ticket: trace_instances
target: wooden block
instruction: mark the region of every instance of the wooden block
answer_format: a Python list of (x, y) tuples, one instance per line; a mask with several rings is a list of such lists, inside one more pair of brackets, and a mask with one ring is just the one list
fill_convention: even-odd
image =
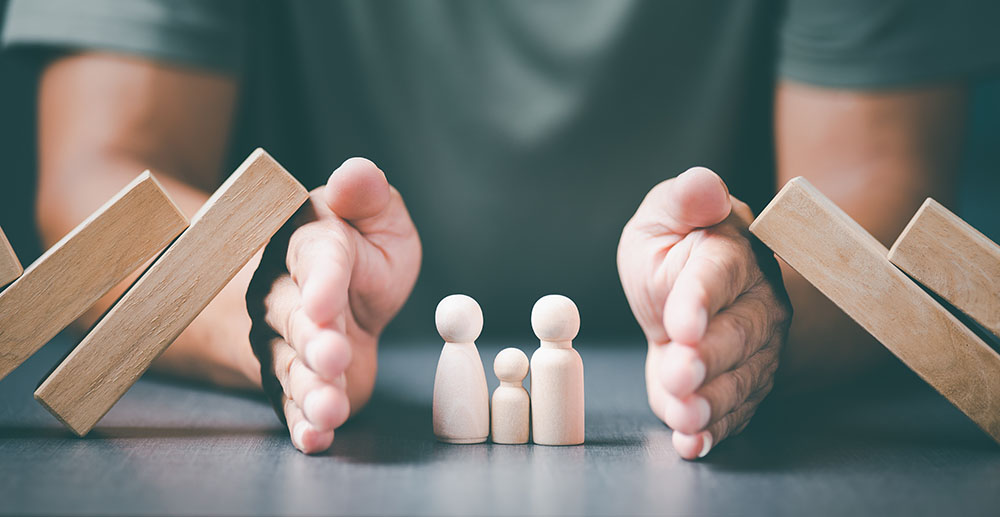
[(99, 298), (121, 282), (164, 248), (187, 226), (187, 220), (148, 171), (143, 173), (37, 259), (16, 281), (0, 294), (0, 378), (4, 377), (93, 305)]
[(888, 257), (891, 262), (929, 289), (933, 291), (996, 335), (1000, 336), (1000, 247), (960, 218), (929, 197), (890, 249)]
[(752, 232), (912, 369), (1000, 443), (1000, 356), (907, 276), (888, 261), (886, 248), (803, 178), (795, 178), (785, 186), (750, 226)]
[(308, 193), (297, 181), (263, 150), (257, 148), (212, 196), (192, 219), (191, 225), (146, 272), (35, 392), (35, 398), (76, 433), (84, 436), (234, 276), (308, 198)]
[(1, 228), (0, 231), (0, 288), (18, 278), (22, 274), (23, 270), (22, 266), (14, 251)]

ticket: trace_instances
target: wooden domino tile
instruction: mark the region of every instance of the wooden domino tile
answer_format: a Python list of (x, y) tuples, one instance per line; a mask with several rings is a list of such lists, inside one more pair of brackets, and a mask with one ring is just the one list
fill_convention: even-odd
[(13, 281), (19, 277), (23, 271), (22, 266), (14, 251), (2, 230), (0, 230), (0, 288)]
[(308, 198), (308, 193), (297, 181), (263, 150), (257, 149), (222, 185), (192, 219), (190, 227), (171, 245), (35, 392), (35, 398), (76, 433), (84, 436), (234, 276)]
[(996, 335), (1000, 336), (1000, 247), (936, 201), (928, 198), (890, 249), (888, 257), (891, 262), (929, 289), (933, 291)]
[(187, 220), (150, 173), (144, 172), (37, 259), (16, 281), (0, 294), (0, 378), (4, 377), (93, 305), (98, 299), (129, 276), (168, 245), (187, 225)]
[(795, 178), (785, 186), (750, 226), (750, 231), (863, 327), (996, 440), (1000, 443), (1000, 356), (913, 281), (888, 261), (886, 248), (803, 178)]

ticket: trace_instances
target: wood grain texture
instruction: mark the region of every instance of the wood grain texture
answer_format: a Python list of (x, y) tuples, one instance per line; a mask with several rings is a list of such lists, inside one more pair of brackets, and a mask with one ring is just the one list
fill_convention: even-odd
[(18, 278), (23, 273), (23, 268), (12, 247), (1, 228), (0, 230), (0, 287), (2, 287)]
[(164, 248), (187, 226), (187, 220), (148, 171), (138, 177), (36, 260), (16, 281), (0, 294), (0, 378), (4, 377), (48, 341), (82, 314), (113, 287), (121, 282)]
[(886, 248), (803, 178), (795, 178), (786, 184), (749, 228), (778, 255), (861, 325), (922, 378), (936, 389), (1000, 443), (1000, 356), (908, 277), (888, 261)]
[(236, 170), (195, 215), (190, 226), (149, 269), (35, 392), (35, 398), (80, 436), (85, 435), (232, 278), (308, 198), (308, 193), (298, 182), (263, 150), (258, 149)]
[(933, 291), (996, 335), (1000, 336), (1000, 247), (963, 220), (933, 199), (928, 198), (890, 249), (888, 257), (891, 262), (929, 289)]

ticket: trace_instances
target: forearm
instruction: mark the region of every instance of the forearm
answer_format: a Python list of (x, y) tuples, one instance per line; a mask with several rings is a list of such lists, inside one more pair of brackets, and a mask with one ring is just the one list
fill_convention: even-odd
[[(206, 308), (154, 364), (155, 369), (232, 387), (247, 388), (259, 385), (259, 372), (247, 338), (250, 324), (243, 297), (258, 258), (254, 258)], [(78, 173), (60, 175), (50, 168), (58, 165), (42, 162), (41, 167), (50, 167), (43, 178), (59, 177), (61, 181), (40, 185), (37, 208), (40, 234), (46, 246), (51, 246), (111, 197), (146, 167), (142, 159), (111, 155), (93, 158), (85, 162), (77, 161), (72, 165)], [(207, 193), (180, 180), (168, 173), (153, 171), (157, 178), (174, 201), (190, 219), (208, 198)], [(79, 331), (90, 328), (140, 274), (144, 266), (104, 296), (73, 325)]]
[[(109, 54), (85, 53), (57, 58), (44, 69), (39, 86), (39, 172), (37, 219), (41, 236), (47, 246), (56, 242), (144, 170), (149, 168), (187, 217), (194, 216), (218, 181), (236, 90), (235, 82), (228, 77)], [(232, 387), (259, 386), (259, 372), (248, 342), (249, 321), (243, 299), (256, 259), (230, 283), (153, 365), (158, 368)], [(141, 269), (105, 296), (76, 323), (76, 329), (86, 328), (97, 320), (137, 277)]]
[[(965, 101), (962, 85), (944, 85), (904, 91), (865, 92), (845, 92), (786, 83), (779, 87), (776, 106), (776, 137), (778, 149), (779, 186), (792, 177), (805, 176), (887, 247), (892, 243), (927, 196), (932, 196), (949, 205), (953, 198), (963, 132)], [(781, 372), (786, 376), (821, 383), (885, 364), (891, 355), (861, 328), (792, 269), (783, 264), (784, 277), (795, 312)]]

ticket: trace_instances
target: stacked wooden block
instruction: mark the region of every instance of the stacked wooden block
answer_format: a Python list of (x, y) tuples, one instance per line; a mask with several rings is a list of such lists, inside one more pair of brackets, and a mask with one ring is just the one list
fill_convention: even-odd
[(889, 251), (803, 178), (796, 178), (787, 183), (750, 227), (750, 231), (951, 402), (1000, 443), (1000, 355), (918, 284), (930, 289), (995, 334), (1000, 334), (1000, 247), (933, 200), (928, 199)]
[[(150, 173), (142, 174), (34, 262), (0, 296), (0, 379), (9, 373), (118, 284), (151, 259), (155, 261), (35, 392), (35, 398), (76, 433), (84, 436), (148, 368), (154, 359), (178, 336), (231, 279), (309, 197), (305, 189), (263, 150), (258, 149), (231, 175), (189, 222)], [(0, 284), (17, 277), (21, 267), (4, 239), (0, 248)]]

